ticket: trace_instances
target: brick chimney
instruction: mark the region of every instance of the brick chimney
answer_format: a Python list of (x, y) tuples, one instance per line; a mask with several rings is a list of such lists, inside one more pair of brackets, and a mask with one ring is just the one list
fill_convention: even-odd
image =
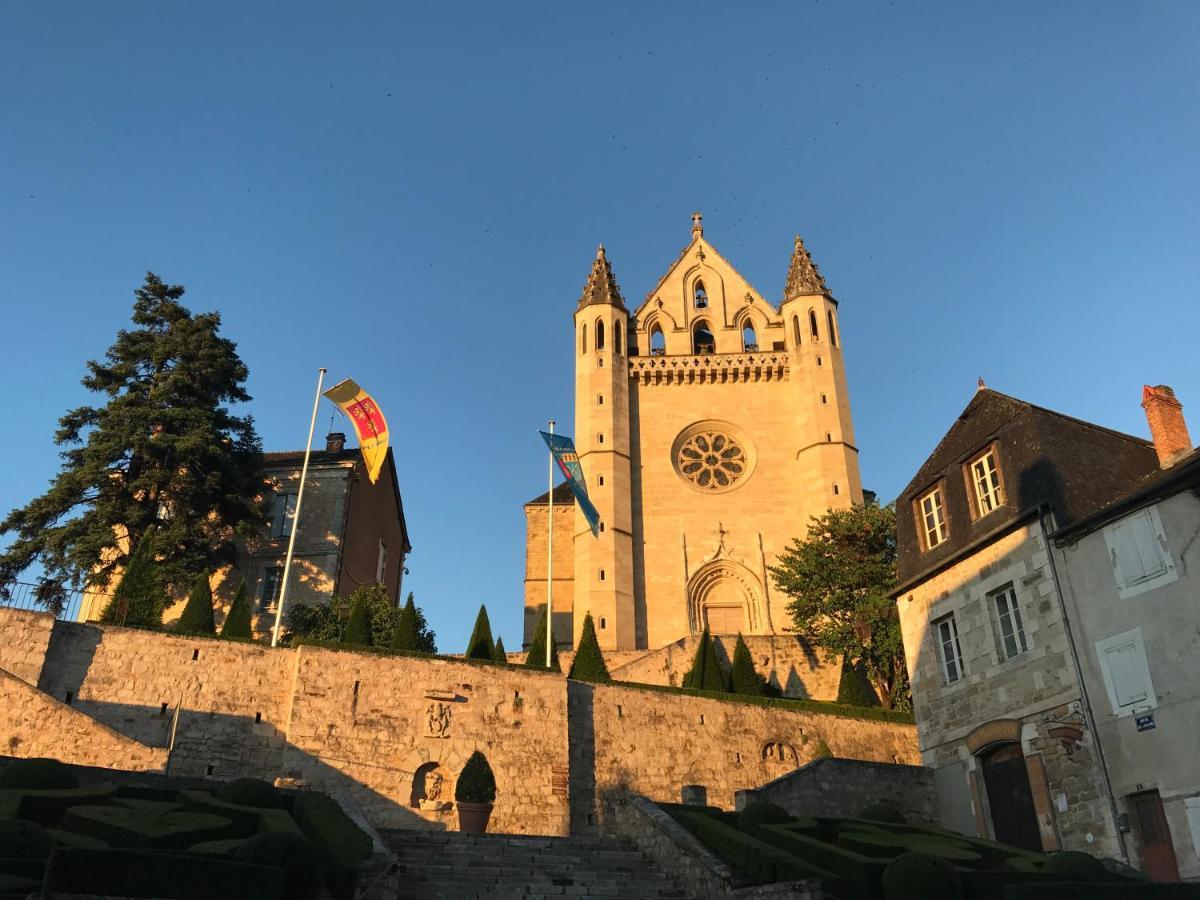
[(1172, 465), (1193, 448), (1182, 412), (1182, 406), (1169, 386), (1163, 385), (1153, 386), (1145, 385), (1143, 389), (1143, 406), (1161, 467), (1166, 468)]
[(332, 432), (326, 435), (326, 451), (333, 453), (340, 452), (345, 448), (346, 436), (344, 433), (336, 432)]

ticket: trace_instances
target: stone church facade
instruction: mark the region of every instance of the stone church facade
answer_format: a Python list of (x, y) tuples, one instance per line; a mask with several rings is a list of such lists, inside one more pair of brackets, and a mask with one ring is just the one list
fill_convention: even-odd
[[(554, 633), (561, 645), (573, 645), (590, 610), (602, 648), (608, 651), (649, 651), (708, 629), (719, 634), (775, 635), (787, 629), (786, 600), (774, 589), (767, 571), (793, 538), (805, 535), (810, 516), (863, 500), (835, 300), (799, 236), (796, 240), (780, 304), (767, 300), (706, 240), (700, 214), (695, 214), (690, 241), (637, 308), (627, 308), (603, 245), (598, 251), (573, 317), (576, 376), (574, 437), (590, 495), (602, 519), (596, 537), (562, 487), (554, 493)], [(525, 642), (529, 640), (546, 603), (547, 494), (526, 504)]]

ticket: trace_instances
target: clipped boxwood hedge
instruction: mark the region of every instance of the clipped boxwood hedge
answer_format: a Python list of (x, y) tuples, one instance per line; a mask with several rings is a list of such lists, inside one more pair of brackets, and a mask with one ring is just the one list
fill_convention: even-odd
[(259, 831), (261, 818), (265, 810), (222, 801), (215, 798), (205, 791), (184, 790), (179, 792), (180, 796), (188, 810), (213, 814), (229, 819), (235, 829), (231, 837), (249, 837)]
[(1005, 900), (1200, 900), (1200, 883), (1169, 883), (1125, 881), (1119, 882), (1076, 883), (1044, 883), (1012, 885), (1006, 888)]
[(863, 855), (822, 841), (801, 832), (793, 825), (762, 826), (756, 833), (762, 840), (804, 862), (827, 869), (842, 880), (844, 896), (849, 900), (881, 900), (883, 895), (880, 885), (883, 870), (887, 860)]
[(58, 760), (47, 758), (28, 758), (14, 760), (0, 775), (0, 788), (9, 789), (32, 789), (53, 790), (74, 789), (79, 787), (78, 778), (70, 768)]
[(166, 849), (183, 849), (195, 843), (232, 837), (233, 826), (229, 819), (212, 814), (188, 811), (149, 815), (115, 806), (105, 807), (80, 806), (69, 809), (63, 819), (63, 829), (98, 838), (116, 847), (130, 848), (143, 847)]
[[(57, 827), (68, 809), (81, 804), (96, 806), (108, 805), (116, 794), (111, 785), (95, 785), (97, 786), (60, 790), (36, 790), (4, 792), (0, 793), (9, 794), (15, 802), (17, 809), (16, 815), (47, 827)], [(9, 806), (8, 800), (0, 800), (0, 806)]]
[(288, 900), (282, 869), (202, 856), (143, 850), (104, 850), (73, 848), (59, 848), (53, 852), (47, 865), (43, 887), (44, 892), (75, 893), (140, 898), (169, 898), (173, 900), (211, 900), (214, 896), (230, 900)]
[(303, 834), (317, 846), (323, 856), (327, 884), (337, 900), (353, 900), (357, 883), (358, 865), (372, 853), (373, 843), (371, 837), (356, 825), (333, 799), (324, 794), (305, 792), (295, 795), (292, 804), (292, 815)]
[(674, 814), (674, 818), (719, 858), (741, 875), (746, 884), (752, 885), (803, 879), (818, 878), (834, 882), (841, 881), (832, 872), (814, 865), (807, 864), (766, 842), (724, 825), (711, 816), (683, 811)]
[(1007, 900), (1010, 886), (1019, 892), (1024, 891), (1028, 886), (1049, 884), (1060, 885), (1072, 880), (1066, 876), (1030, 871), (1026, 872), (1006, 870), (961, 869), (967, 900)]

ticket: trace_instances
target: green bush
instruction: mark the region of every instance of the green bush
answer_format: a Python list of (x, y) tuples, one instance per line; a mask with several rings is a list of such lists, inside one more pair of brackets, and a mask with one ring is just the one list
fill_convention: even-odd
[(755, 799), (748, 803), (740, 812), (738, 818), (738, 828), (743, 832), (752, 834), (757, 826), (783, 824), (790, 822), (791, 817), (787, 811), (780, 806), (769, 801)]
[(1045, 872), (1068, 875), (1077, 881), (1096, 882), (1112, 881), (1112, 876), (1099, 859), (1081, 851), (1061, 851), (1051, 855), (1044, 868)]
[[(38, 879), (39, 886), (45, 868), (46, 860), (6, 857), (0, 856), (0, 873)], [(20, 900), (25, 900), (24, 895)]]
[(730, 679), (732, 693), (751, 696), (762, 696), (767, 694), (767, 683), (764, 677), (756, 671), (750, 651), (741, 634), (738, 633), (731, 666)]
[(245, 581), (242, 580), (228, 611), (220, 633), (221, 638), (228, 639), (248, 640), (253, 638), (252, 617), (251, 604), (247, 594)]
[(964, 895), (962, 877), (952, 864), (943, 859), (923, 853), (910, 852), (897, 857), (888, 864), (883, 873), (882, 882), (883, 893), (886, 900), (929, 900), (934, 897), (940, 900), (961, 900)]
[(372, 852), (373, 844), (371, 837), (354, 823), (334, 800), (326, 795), (312, 792), (304, 792), (295, 796), (292, 806), (292, 814), (303, 833), (320, 849), (325, 865), (327, 883), (337, 900), (350, 900), (354, 897), (357, 883), (357, 866)]
[(71, 769), (56, 759), (43, 758), (15, 759), (0, 776), (0, 788), (54, 790), (74, 789), (79, 787), (78, 778)]
[(284, 872), (284, 884), (289, 896), (298, 900), (313, 900), (320, 890), (323, 873), (322, 859), (314, 845), (302, 836), (283, 832), (267, 832), (245, 840), (233, 851), (233, 859), (238, 862), (281, 867)]
[(814, 759), (830, 758), (834, 758), (835, 756), (828, 744), (823, 737), (819, 737), (814, 750)]
[(366, 598), (362, 596), (355, 596), (351, 604), (346, 625), (341, 637), (342, 643), (350, 645), (372, 645), (372, 638), (370, 616), (370, 612)]
[(485, 605), (481, 605), (473, 630), (468, 643), (465, 655), (467, 659), (494, 661), (494, 644), (488, 616)]
[(285, 832), (299, 835), (303, 834), (290, 812), (284, 809), (261, 809), (259, 811), (258, 833), (273, 832)]
[(234, 837), (234, 828), (228, 818), (210, 814), (187, 811), (150, 815), (114, 806), (99, 807), (75, 806), (67, 810), (62, 823), (63, 830), (96, 837), (116, 847), (131, 848), (182, 849), (199, 842)]
[(56, 845), (55, 838), (45, 829), (35, 823), (17, 819), (0, 819), (0, 852), (4, 857), (43, 860), (48, 858)]
[(165, 898), (172, 900), (210, 900), (216, 896), (226, 900), (289, 900), (282, 869), (204, 856), (141, 850), (106, 850), (75, 848), (58, 848), (52, 854), (46, 869), (43, 891), (124, 897)]
[(280, 795), (274, 785), (261, 779), (245, 777), (232, 780), (224, 784), (216, 791), (215, 796), (218, 800), (239, 805), (263, 809), (275, 809), (280, 807)]
[(502, 665), (508, 665), (507, 654), (503, 642), (502, 637), (498, 636), (494, 646), (494, 661)]
[(825, 868), (844, 881), (843, 896), (851, 900), (879, 900), (882, 896), (880, 884), (886, 860), (867, 856), (830, 844), (797, 830), (813, 820), (800, 820), (791, 824), (764, 826), (757, 830), (756, 836), (775, 847), (808, 864)]
[(110, 601), (101, 616), (101, 623), (135, 627), (157, 629), (162, 627), (162, 615), (167, 599), (167, 594), (156, 559), (156, 537), (153, 527), (147, 529), (128, 558), (122, 574)]
[(889, 803), (878, 802), (868, 805), (859, 812), (858, 818), (873, 821), (900, 824), (905, 824), (905, 818), (901, 812)]
[[(529, 645), (524, 667), (536, 669), (546, 669), (545, 660), (548, 620), (548, 614), (544, 606)], [(551, 661), (550, 670), (557, 672), (562, 672), (558, 657), (556, 642), (551, 642)]]
[(706, 626), (703, 631), (694, 656), (692, 666), (685, 674), (683, 680), (683, 687), (719, 693), (728, 691), (729, 687), (726, 681), (726, 676), (721, 666), (711, 634)]
[(197, 576), (184, 609), (174, 631), (179, 634), (209, 636), (215, 635), (216, 631), (212, 595), (207, 573)]
[(693, 812), (684, 807), (672, 812), (673, 817), (719, 858), (734, 869), (747, 884), (761, 884), (810, 878), (820, 878), (837, 886), (839, 879), (833, 873), (819, 866), (805, 863), (764, 841), (723, 824), (711, 815)]
[(576, 680), (600, 683), (609, 683), (611, 679), (599, 645), (591, 613), (589, 611), (585, 616), (580, 639), (568, 677)]
[(493, 803), (496, 795), (496, 785), (493, 771), (486, 758), (480, 751), (476, 750), (471, 755), (461, 771), (455, 786), (455, 800), (460, 802), (486, 804)]
[(868, 680), (862, 664), (854, 665), (844, 658), (841, 673), (837, 699), (838, 703), (854, 706), (867, 707), (877, 707), (881, 705), (878, 696)]

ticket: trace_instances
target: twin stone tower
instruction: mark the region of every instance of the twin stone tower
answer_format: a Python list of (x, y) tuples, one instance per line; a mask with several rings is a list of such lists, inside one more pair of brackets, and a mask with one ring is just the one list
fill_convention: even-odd
[[(767, 572), (792, 539), (805, 537), (810, 517), (863, 500), (835, 301), (801, 239), (797, 236), (780, 305), (767, 301), (705, 238), (700, 213), (693, 215), (691, 241), (634, 311), (628, 309), (601, 245), (574, 313), (575, 441), (590, 496), (601, 516), (600, 535), (594, 536), (565, 485), (553, 491), (553, 631), (560, 646), (573, 646), (590, 610), (601, 646), (606, 651), (653, 650), (708, 628), (715, 634), (775, 634), (790, 628), (785, 603)], [(529, 642), (546, 602), (548, 494), (526, 503), (525, 643)]]

